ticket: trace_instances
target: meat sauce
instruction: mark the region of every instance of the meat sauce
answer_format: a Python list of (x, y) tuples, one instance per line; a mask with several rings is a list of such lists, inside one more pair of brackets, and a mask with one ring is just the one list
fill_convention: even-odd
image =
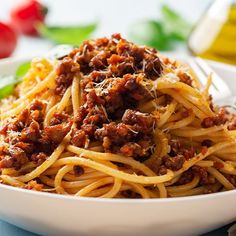
[[(38, 100), (34, 100), (29, 108), (25, 109), (0, 129), (0, 133), (4, 138), (5, 145), (0, 147), (0, 168), (11, 168), (20, 169), (26, 162), (34, 162), (37, 166), (44, 162), (70, 130), (74, 121), (75, 125), (72, 129), (70, 143), (78, 147), (88, 148), (90, 143), (99, 141), (102, 145), (104, 152), (115, 153), (134, 158), (142, 162), (149, 158), (155, 149), (154, 132), (159, 119), (154, 114), (141, 112), (138, 108), (139, 103), (155, 97), (144, 85), (144, 80), (157, 80), (162, 74), (165, 65), (169, 59), (160, 59), (155, 49), (138, 46), (127, 41), (118, 34), (114, 34), (110, 39), (104, 38), (86, 41), (78, 48), (74, 49), (70, 54), (60, 60), (57, 68), (56, 87), (54, 91), (55, 95), (61, 97), (72, 83), (75, 76), (80, 78), (81, 96), (81, 105), (75, 118), (72, 114), (60, 113), (55, 113), (50, 122), (49, 126), (44, 127), (43, 122), (45, 115), (46, 104)], [(178, 139), (169, 140), (170, 151), (153, 170), (159, 175), (165, 174), (168, 168), (174, 171), (181, 169), (185, 161), (190, 159), (198, 152), (192, 148), (187, 146)], [(236, 119), (229, 116), (226, 110), (220, 110), (216, 117), (209, 117), (203, 120), (202, 127), (206, 128), (228, 122), (229, 129), (236, 129)], [(203, 184), (211, 184), (213, 180), (209, 180), (207, 172), (204, 168), (195, 166), (182, 175), (178, 184), (185, 184), (192, 180), (195, 175), (199, 175)], [(179, 71), (179, 80), (192, 86), (191, 77)], [(78, 176), (84, 173), (83, 167), (75, 166), (74, 171)], [(202, 144), (203, 149), (214, 144), (210, 140), (205, 140)], [(166, 95), (166, 104), (171, 102), (170, 96)], [(183, 114), (183, 118), (189, 116), (188, 109)]]
[[(151, 97), (149, 91), (140, 83), (145, 79), (153, 80), (158, 78), (161, 74), (163, 66), (155, 50), (150, 48), (137, 46), (121, 38), (120, 34), (115, 34), (110, 39), (104, 38), (93, 41), (86, 41), (77, 49), (72, 52), (62, 60), (58, 70), (57, 90), (61, 96), (71, 84), (75, 73), (81, 77), (82, 97), (82, 104), (79, 110), (78, 115), (75, 119), (76, 124), (76, 128), (73, 129), (71, 143), (76, 146), (81, 147), (87, 147), (91, 142), (100, 141), (105, 152), (118, 153), (127, 156), (131, 156), (142, 161), (150, 155), (154, 147), (153, 132), (157, 122), (152, 114), (142, 113), (137, 108), (139, 102)], [(73, 68), (79, 68), (77, 71)]]
[(19, 114), (17, 118), (14, 118), (5, 125), (6, 126), (1, 127), (0, 134), (4, 136), (4, 141), (6, 145), (0, 147), (0, 156), (2, 157), (0, 163), (0, 168), (11, 168), (20, 169), (22, 165), (26, 164), (26, 163), (31, 161), (38, 165), (45, 161), (48, 155), (50, 155), (57, 145), (59, 144), (70, 129), (71, 123), (68, 116), (65, 121), (65, 116), (62, 114), (59, 115), (55, 113), (50, 126), (43, 128), (43, 123), (45, 112), (46, 105), (39, 100), (35, 100), (29, 108), (25, 109)]

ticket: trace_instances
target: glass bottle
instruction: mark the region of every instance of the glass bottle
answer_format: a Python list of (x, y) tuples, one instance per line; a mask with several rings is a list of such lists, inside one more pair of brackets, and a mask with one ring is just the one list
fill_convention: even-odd
[(223, 62), (236, 65), (236, 1), (228, 0), (215, 0), (206, 12), (193, 30), (188, 40), (188, 46), (190, 50), (193, 54), (204, 58)]

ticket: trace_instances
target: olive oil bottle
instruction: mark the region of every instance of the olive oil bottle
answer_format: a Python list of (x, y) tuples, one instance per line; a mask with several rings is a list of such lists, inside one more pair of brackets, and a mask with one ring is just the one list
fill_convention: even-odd
[(228, 0), (215, 0), (193, 30), (188, 40), (188, 46), (190, 50), (193, 54), (204, 58), (218, 61), (231, 64), (236, 65), (236, 1)]

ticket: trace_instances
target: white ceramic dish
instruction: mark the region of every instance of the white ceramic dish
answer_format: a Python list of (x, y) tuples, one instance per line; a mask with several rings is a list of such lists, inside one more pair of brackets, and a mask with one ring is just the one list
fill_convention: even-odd
[[(94, 235), (98, 236), (113, 235), (159, 235), (163, 236), (172, 235), (198, 235), (203, 233), (209, 231), (236, 220), (236, 190), (208, 195), (167, 199), (135, 200), (127, 199), (106, 199), (78, 198), (32, 191), (1, 185), (0, 188), (0, 217), (1, 219), (25, 229), (43, 235)], [(210, 63), (213, 67), (227, 82), (230, 86), (236, 96), (236, 68), (217, 63)], [(0, 74), (13, 74), (18, 65), (23, 60), (9, 59), (0, 62)]]

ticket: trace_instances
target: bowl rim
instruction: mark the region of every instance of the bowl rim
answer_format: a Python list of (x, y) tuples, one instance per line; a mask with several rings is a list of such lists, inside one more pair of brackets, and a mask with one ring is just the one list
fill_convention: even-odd
[(12, 192), (16, 192), (21, 194), (25, 194), (32, 195), (32, 197), (42, 197), (52, 199), (54, 199), (72, 201), (92, 202), (94, 203), (99, 202), (104, 203), (135, 204), (139, 203), (137, 204), (144, 203), (142, 204), (161, 203), (165, 203), (188, 202), (200, 200), (213, 200), (216, 198), (224, 197), (228, 197), (231, 195), (235, 195), (236, 197), (236, 189), (222, 192), (211, 193), (207, 194), (203, 194), (191, 196), (176, 197), (168, 198), (157, 198), (139, 199), (117, 198), (110, 198), (88, 197), (81, 197), (61, 194), (55, 193), (45, 192), (33, 190), (24, 189), (19, 187), (11, 186), (3, 184), (0, 184), (0, 193), (2, 189), (7, 190)]
[[(70, 196), (61, 194), (46, 192), (42, 192), (34, 190), (23, 189), (23, 188), (11, 186), (0, 183), (0, 190), (7, 190), (13, 192), (17, 192), (21, 194), (27, 194), (29, 195), (53, 199), (66, 200), (73, 201), (92, 202), (94, 203), (99, 202), (104, 203), (135, 204), (140, 203), (144, 204), (157, 203), (168, 203), (183, 202), (181, 201), (187, 202), (201, 200), (212, 200), (219, 197), (227, 197), (231, 195), (236, 195), (236, 189), (227, 191), (207, 194), (203, 194), (191, 196), (187, 196), (167, 198), (154, 198), (144, 199), (110, 198), (106, 198), (84, 197)], [(1, 59), (0, 61), (0, 65), (12, 64), (21, 62), (34, 59), (33, 58), (41, 57), (43, 56), (26, 57), (16, 57)], [(231, 71), (232, 73), (236, 73), (236, 66), (226, 64), (209, 60), (210, 64), (211, 64), (225, 70)], [(180, 55), (171, 53), (166, 55), (174, 58), (187, 59), (193, 56), (187, 55)]]

